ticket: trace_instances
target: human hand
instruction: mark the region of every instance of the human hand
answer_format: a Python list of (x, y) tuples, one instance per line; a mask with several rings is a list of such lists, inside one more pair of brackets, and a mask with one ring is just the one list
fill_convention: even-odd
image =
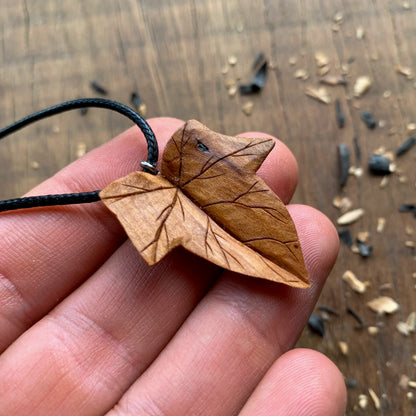
[[(4, 351), (0, 357), (0, 416), (29, 415), (171, 415), (229, 416), (308, 415), (343, 415), (345, 410), (345, 386), (340, 372), (325, 356), (311, 350), (293, 348), (314, 306), (338, 252), (338, 239), (333, 226), (323, 214), (307, 206), (293, 205), (288, 207), (297, 228), (311, 282), (310, 289), (302, 290), (225, 271), (180, 249), (175, 250), (153, 268), (146, 265), (125, 235), (115, 217), (100, 203), (12, 212), (0, 215), (0, 351)], [(112, 141), (92, 151), (31, 191), (31, 195), (72, 192), (101, 189), (112, 181), (140, 168), (138, 163), (145, 158), (146, 144), (137, 128), (132, 128)], [(279, 141), (258, 172), (286, 204), (290, 201), (297, 183), (297, 167), (295, 159), (285, 145)], [(161, 148), (183, 122), (173, 119), (158, 118), (149, 121), (156, 134)], [(258, 133), (249, 133), (247, 137), (261, 137)]]

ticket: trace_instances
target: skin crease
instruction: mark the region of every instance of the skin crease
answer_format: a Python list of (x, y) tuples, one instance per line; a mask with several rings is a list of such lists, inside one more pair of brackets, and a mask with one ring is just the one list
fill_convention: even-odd
[[(6, 213), (0, 215), (0, 347), (0, 415), (148, 415), (156, 416), (195, 415), (226, 416), (237, 415), (344, 415), (346, 394), (342, 376), (333, 363), (317, 352), (293, 348), (316, 302), (337, 255), (338, 241), (334, 227), (324, 215), (312, 208), (300, 205), (288, 206), (298, 232), (311, 280), (311, 289), (303, 290), (226, 272), (181, 250), (176, 250), (155, 266), (149, 267), (142, 261), (116, 220), (100, 203)], [(146, 158), (146, 143), (137, 128), (132, 128), (108, 143), (92, 151), (31, 191), (31, 195), (102, 189), (106, 184), (139, 168), (140, 161)], [(258, 172), (285, 203), (289, 202), (297, 183), (298, 168), (294, 157), (283, 143), (278, 142)], [(179, 119), (158, 118), (149, 121), (156, 134), (161, 149), (174, 131), (183, 123)], [(270, 137), (259, 133), (245, 133), (247, 137)]]

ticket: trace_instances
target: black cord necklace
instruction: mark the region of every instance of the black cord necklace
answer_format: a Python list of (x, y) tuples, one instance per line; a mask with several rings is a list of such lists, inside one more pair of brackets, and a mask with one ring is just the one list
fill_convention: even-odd
[[(71, 110), (89, 107), (105, 108), (119, 113), (125, 116), (135, 123), (140, 129), (144, 135), (147, 142), (148, 150), (148, 156), (146, 161), (142, 161), (141, 164), (143, 171), (154, 175), (158, 173), (156, 166), (158, 159), (158, 146), (156, 138), (151, 128), (145, 120), (136, 112), (129, 107), (116, 101), (98, 98), (84, 98), (69, 101), (53, 106), (30, 115), (0, 130), (0, 139), (1, 139), (28, 125), (45, 118)], [(99, 194), (100, 190), (87, 192), (62, 194), (45, 195), (17, 198), (0, 201), (0, 212), (44, 206), (66, 205), (95, 202), (100, 200)]]

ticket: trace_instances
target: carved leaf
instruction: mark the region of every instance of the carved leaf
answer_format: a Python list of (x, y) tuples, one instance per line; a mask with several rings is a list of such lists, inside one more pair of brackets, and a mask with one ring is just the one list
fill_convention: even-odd
[(214, 133), (195, 120), (188, 122), (172, 136), (163, 154), (161, 175), (156, 176), (142, 172), (135, 172), (112, 183), (101, 192), (100, 196), (109, 209), (115, 213), (143, 258), (151, 265), (156, 263), (175, 247), (180, 246), (224, 268), (240, 273), (284, 283), (298, 287), (308, 287), (309, 281), (295, 227), (287, 210), (282, 202), (255, 173), (274, 145), (272, 139), (252, 139), (226, 136)]

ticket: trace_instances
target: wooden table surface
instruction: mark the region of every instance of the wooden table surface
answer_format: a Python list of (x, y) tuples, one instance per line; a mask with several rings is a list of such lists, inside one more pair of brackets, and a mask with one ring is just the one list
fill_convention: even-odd
[[(415, 334), (403, 335), (395, 327), (416, 309), (415, 249), (406, 246), (405, 241), (416, 241), (416, 219), (410, 214), (399, 214), (398, 207), (404, 203), (416, 203), (416, 147), (396, 160), (398, 173), (391, 175), (386, 188), (380, 188), (380, 177), (371, 176), (367, 170), (368, 156), (381, 146), (393, 151), (409, 136), (408, 125), (416, 122), (416, 83), (412, 75), (416, 70), (416, 3), (390, 0), (239, 0), (151, 0), (86, 1), (80, 0), (2, 0), (1, 12), (0, 85), (0, 125), (4, 126), (30, 113), (65, 100), (97, 95), (89, 86), (94, 79), (108, 89), (108, 97), (129, 104), (131, 92), (137, 91), (147, 107), (147, 117), (167, 115), (184, 119), (196, 118), (216, 131), (231, 135), (244, 131), (259, 130), (275, 135), (288, 145), (299, 161), (300, 179), (294, 202), (313, 205), (335, 221), (341, 212), (331, 205), (335, 195), (348, 196), (355, 207), (365, 209), (365, 217), (348, 228), (354, 238), (359, 231), (369, 231), (373, 254), (365, 260), (344, 245), (319, 302), (340, 313), (325, 323), (326, 331), (323, 339), (306, 328), (298, 345), (318, 349), (334, 360), (346, 377), (356, 380), (357, 386), (349, 389), (348, 414), (416, 415), (416, 391), (404, 385), (403, 375), (416, 381)], [(35, 124), (0, 142), (0, 199), (19, 196), (76, 158), (80, 148), (92, 149), (130, 126), (130, 122), (116, 114), (92, 108), (85, 116), (71, 112)], [(271, 64), (265, 87), (258, 95), (229, 97), (226, 84), (240, 77), (244, 81), (250, 79), (252, 61), (262, 50)], [(317, 52), (329, 58), (329, 75), (346, 75), (347, 85), (327, 86), (332, 102), (326, 105), (305, 95), (305, 87), (320, 87), (315, 58)], [(343, 191), (339, 187), (337, 147), (341, 142), (350, 148), (352, 165), (364, 168), (361, 178), (351, 177)], [(401, 307), (390, 316), (379, 316), (368, 308), (367, 302), (381, 295), (393, 298)], [(365, 293), (356, 293), (341, 280), (345, 270), (352, 270), (358, 278), (370, 282)], [(353, 98), (353, 85), (358, 76), (370, 76), (372, 83), (370, 90), (360, 98)], [(370, 110), (380, 125), (370, 131), (359, 118), (362, 110)], [(341, 130), (336, 123), (334, 101), (338, 97), (345, 112), (345, 127)], [(366, 393), (370, 402), (365, 410), (358, 408), (358, 396)], [(348, 306), (365, 321), (362, 329), (346, 310)], [(380, 398), (381, 408), (377, 411), (369, 395), (369, 388)], [(247, 117), (240, 108), (250, 100), (253, 104), (252, 114)], [(378, 217), (387, 218), (383, 233), (376, 231)], [(354, 154), (354, 136), (362, 149), (361, 161)], [(237, 63), (222, 74), (230, 56), (236, 56)], [(343, 356), (338, 341), (346, 341), (350, 350)], [(294, 75), (297, 70), (307, 71), (306, 79), (297, 79)], [(378, 334), (370, 335), (366, 326), (378, 326)]]

